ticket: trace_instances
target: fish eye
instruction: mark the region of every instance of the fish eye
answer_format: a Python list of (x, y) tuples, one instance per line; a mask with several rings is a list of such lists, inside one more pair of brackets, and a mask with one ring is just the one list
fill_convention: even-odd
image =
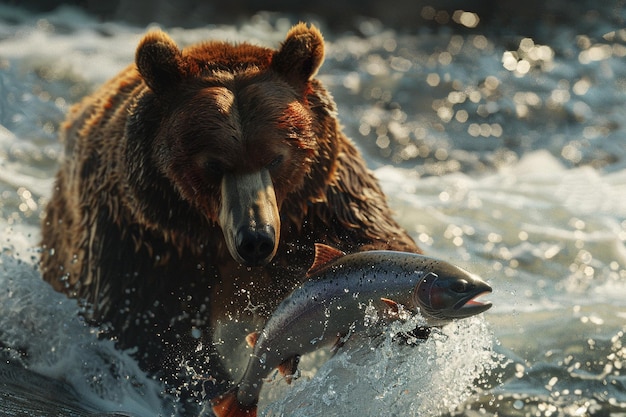
[(466, 292), (471, 288), (471, 284), (467, 281), (463, 279), (461, 279), (456, 281), (450, 286), (451, 290), (457, 293), (462, 293)]

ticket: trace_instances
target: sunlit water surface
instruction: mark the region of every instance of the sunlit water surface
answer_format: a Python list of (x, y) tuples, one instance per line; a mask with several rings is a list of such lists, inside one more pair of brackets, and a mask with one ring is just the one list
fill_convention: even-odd
[[(626, 338), (626, 123), (624, 108), (626, 88), (626, 31), (596, 15), (592, 29), (568, 25), (548, 27), (536, 39), (478, 31), (425, 28), (402, 33), (366, 19), (353, 33), (327, 33), (327, 58), (319, 76), (334, 94), (346, 132), (355, 140), (378, 176), (401, 223), (429, 254), (456, 263), (484, 277), (494, 288), (492, 309), (482, 316), (461, 321), (435, 332), (428, 340), (407, 346), (394, 342), (393, 333), (402, 330), (397, 322), (378, 338), (355, 338), (319, 369), (314, 357), (304, 362), (302, 376), (289, 386), (278, 377), (265, 387), (259, 410), (267, 416), (428, 416), (443, 415), (560, 416), (626, 416)], [(76, 303), (51, 290), (36, 269), (39, 220), (49, 195), (61, 152), (55, 133), (69, 106), (133, 60), (134, 48), (146, 28), (97, 21), (68, 8), (41, 16), (0, 5), (0, 323), (0, 349), (5, 360), (0, 367), (0, 409), (6, 414), (90, 415), (103, 413), (139, 416), (175, 415), (176, 401), (161, 401), (159, 383), (144, 376), (127, 352), (119, 352), (79, 319)], [(240, 25), (168, 30), (181, 45), (204, 39), (250, 40), (276, 47), (293, 21), (284, 16), (259, 15)]]

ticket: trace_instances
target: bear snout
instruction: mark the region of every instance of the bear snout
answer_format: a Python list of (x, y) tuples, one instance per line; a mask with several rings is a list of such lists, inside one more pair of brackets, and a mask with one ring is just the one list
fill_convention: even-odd
[(247, 266), (262, 266), (268, 262), (273, 254), (276, 243), (276, 236), (274, 228), (270, 225), (266, 225), (260, 228), (250, 228), (244, 227), (240, 228), (236, 236), (236, 247), (237, 251)]
[(230, 254), (236, 261), (247, 266), (262, 266), (271, 261), (278, 247), (280, 227), (280, 215), (270, 173), (267, 169), (243, 174), (224, 174), (221, 185), (221, 203), (219, 221)]

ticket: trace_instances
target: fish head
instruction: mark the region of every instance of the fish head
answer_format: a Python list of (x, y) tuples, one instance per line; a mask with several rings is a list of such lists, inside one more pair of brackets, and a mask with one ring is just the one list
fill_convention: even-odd
[(491, 287), (480, 278), (459, 268), (448, 265), (440, 271), (426, 273), (414, 289), (413, 296), (413, 304), (418, 307), (428, 322), (433, 325), (442, 325), (455, 319), (466, 318), (484, 312), (493, 305), (489, 302), (482, 302), (474, 300), (479, 296), (492, 291)]

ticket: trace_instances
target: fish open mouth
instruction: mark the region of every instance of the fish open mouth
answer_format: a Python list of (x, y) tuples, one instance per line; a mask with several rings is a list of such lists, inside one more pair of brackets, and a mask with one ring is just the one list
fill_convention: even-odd
[(479, 314), (491, 308), (492, 303), (487, 301), (485, 302), (478, 301), (475, 299), (487, 293), (491, 293), (491, 288), (468, 296), (457, 302), (447, 315), (456, 318), (464, 318)]
[(419, 307), (422, 313), (434, 323), (438, 320), (446, 322), (451, 320), (465, 318), (479, 314), (491, 308), (492, 304), (488, 302), (477, 301), (477, 297), (493, 292), (491, 286), (478, 277), (459, 269), (453, 269), (440, 276), (434, 273), (430, 272), (424, 276), (414, 290), (413, 296), (415, 305)]

